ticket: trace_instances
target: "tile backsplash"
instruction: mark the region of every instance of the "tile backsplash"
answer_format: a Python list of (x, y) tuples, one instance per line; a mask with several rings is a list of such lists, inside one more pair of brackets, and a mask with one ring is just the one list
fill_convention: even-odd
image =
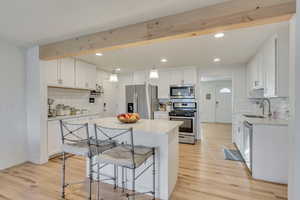
[(95, 98), (95, 103), (89, 103), (90, 92), (89, 91), (81, 90), (77, 90), (58, 88), (48, 88), (48, 98), (51, 98), (55, 100), (54, 105), (53, 107), (58, 104), (63, 104), (78, 108), (79, 109), (86, 109), (90, 112), (94, 113), (103, 111), (104, 107), (104, 102), (102, 97), (101, 99), (101, 95)]
[[(272, 98), (270, 99), (271, 103), (271, 109), (273, 116), (274, 117), (278, 119), (288, 119), (289, 117), (289, 99), (287, 98)], [(259, 103), (260, 101), (255, 100), (251, 100), (252, 105), (255, 112), (260, 114), (262, 113), (262, 109), (260, 108)], [(269, 113), (268, 112), (268, 106), (269, 105), (265, 104), (265, 114)]]
[[(241, 100), (237, 102), (234, 106), (234, 113), (246, 113), (260, 115), (262, 114), (262, 110), (260, 107), (260, 103), (261, 99), (241, 99)], [(289, 117), (289, 99), (287, 98), (272, 98), (270, 99), (271, 103), (271, 109), (273, 116), (279, 119), (288, 119)], [(267, 114), (268, 110), (268, 106), (266, 102), (265, 107), (265, 114)]]

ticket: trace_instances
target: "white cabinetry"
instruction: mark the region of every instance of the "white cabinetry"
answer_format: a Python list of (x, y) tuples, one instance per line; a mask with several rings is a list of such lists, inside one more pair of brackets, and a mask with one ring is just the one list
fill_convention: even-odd
[(189, 84), (193, 85), (197, 84), (197, 70), (195, 69), (185, 69), (183, 72), (183, 78), (184, 84)]
[(170, 79), (170, 84), (173, 85), (180, 85), (184, 83), (183, 76), (183, 71), (181, 70), (172, 70), (171, 72), (170, 70), (171, 81)]
[(189, 68), (187, 69), (178, 69), (174, 70), (174, 69), (163, 71), (159, 71), (159, 78), (156, 82), (158, 86), (158, 98), (169, 98), (169, 91), (170, 85), (176, 85), (187, 84), (196, 85), (197, 83), (197, 72), (196, 68)]
[(67, 58), (65, 59), (56, 60), (50, 61), (41, 61), (41, 65), (46, 68), (45, 72), (46, 70), (47, 83), (49, 86), (66, 87), (74, 87), (75, 85), (75, 80), (74, 76), (75, 72), (75, 63), (74, 59), (71, 59)]
[(169, 98), (169, 88), (171, 80), (170, 72), (168, 71), (161, 71), (159, 72), (158, 89), (158, 98), (161, 99), (165, 99)]
[(133, 80), (134, 84), (145, 84), (145, 83), (148, 79), (148, 77), (146, 71), (137, 71), (133, 73)]
[(59, 76), (58, 71), (58, 60), (53, 60), (51, 61), (41, 61), (41, 67), (44, 67), (45, 69), (47, 84), (52, 86), (56, 86), (60, 85), (58, 83)]
[(288, 97), (289, 77), (288, 71), (289, 61), (289, 35), (288, 30), (279, 30), (278, 33), (269, 38), (262, 46), (255, 56), (248, 62), (247, 67), (247, 79), (248, 91), (249, 97), (254, 97), (252, 92), (259, 89), (263, 89), (263, 93), (264, 97), (270, 98), (275, 97)]
[(84, 62), (78, 61), (76, 61), (76, 66), (75, 70), (76, 74), (75, 74), (76, 79), (75, 83), (77, 88), (88, 89), (94, 90), (96, 86), (97, 73), (96, 66)]
[(62, 59), (60, 60), (59, 75), (60, 73), (59, 80), (59, 84), (65, 87), (74, 87), (75, 85), (75, 63), (74, 59)]
[(48, 152), (48, 156), (50, 157), (57, 154), (61, 152), (61, 134), (60, 130), (59, 121), (57, 120), (53, 121), (48, 121), (48, 128), (47, 141), (48, 147), (47, 145)]

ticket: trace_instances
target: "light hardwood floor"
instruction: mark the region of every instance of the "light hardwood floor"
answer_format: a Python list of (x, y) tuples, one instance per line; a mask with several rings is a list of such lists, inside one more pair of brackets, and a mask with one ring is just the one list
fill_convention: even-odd
[[(204, 137), (201, 143), (194, 145), (180, 145), (180, 163), (179, 178), (174, 192), (170, 200), (278, 200), (287, 199), (287, 186), (252, 180), (248, 175), (242, 164), (238, 162), (226, 161), (223, 158), (223, 154), (222, 150), (223, 146), (234, 148), (231, 143), (231, 126), (222, 124), (203, 124), (203, 128)], [(54, 159), (44, 165), (39, 166), (28, 163), (9, 169), (0, 172), (0, 200), (55, 200), (60, 199), (60, 159)], [(84, 176), (85, 161), (77, 157), (71, 157), (68, 164), (71, 165), (72, 171), (68, 173), (68, 177), (74, 180)], [(86, 199), (85, 194), (85, 187), (78, 185), (69, 189), (67, 193), (67, 198), (71, 200), (81, 200)], [(121, 193), (114, 192), (111, 186), (104, 185), (105, 190), (104, 195), (105, 200), (110, 200), (127, 199), (123, 197), (120, 198)], [(141, 197), (136, 200), (144, 199), (147, 200), (149, 197)]]

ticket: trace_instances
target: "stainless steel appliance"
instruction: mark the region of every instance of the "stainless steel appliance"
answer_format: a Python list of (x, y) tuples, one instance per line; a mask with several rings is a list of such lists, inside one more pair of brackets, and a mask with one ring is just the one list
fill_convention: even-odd
[(252, 171), (252, 151), (253, 133), (253, 125), (248, 122), (249, 121), (244, 121), (243, 124), (244, 124), (243, 139), (243, 148), (241, 153), (245, 162), (245, 163), (251, 173)]
[(153, 86), (148, 84), (145, 84), (141, 85), (127, 85), (126, 88), (126, 104), (127, 108), (126, 109), (128, 113), (139, 113), (142, 119), (154, 119), (154, 111), (158, 109), (158, 93), (157, 86)]
[(195, 99), (195, 86), (193, 85), (171, 85), (170, 88), (170, 98), (173, 99)]
[(182, 121), (183, 123), (179, 128), (179, 143), (195, 144), (196, 140), (197, 130), (197, 105), (196, 101), (189, 100), (185, 99), (186, 100), (178, 101), (178, 100), (173, 102), (172, 105), (172, 110), (169, 114), (169, 119), (172, 121)]

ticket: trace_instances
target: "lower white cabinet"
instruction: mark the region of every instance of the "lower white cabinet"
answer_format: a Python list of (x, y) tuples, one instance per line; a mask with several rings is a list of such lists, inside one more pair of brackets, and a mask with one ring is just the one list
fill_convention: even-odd
[(48, 157), (50, 157), (55, 155), (59, 153), (61, 153), (61, 134), (59, 122), (58, 120), (53, 120), (55, 121), (48, 121), (48, 129), (47, 138), (47, 142), (48, 148), (47, 146), (48, 153)]

